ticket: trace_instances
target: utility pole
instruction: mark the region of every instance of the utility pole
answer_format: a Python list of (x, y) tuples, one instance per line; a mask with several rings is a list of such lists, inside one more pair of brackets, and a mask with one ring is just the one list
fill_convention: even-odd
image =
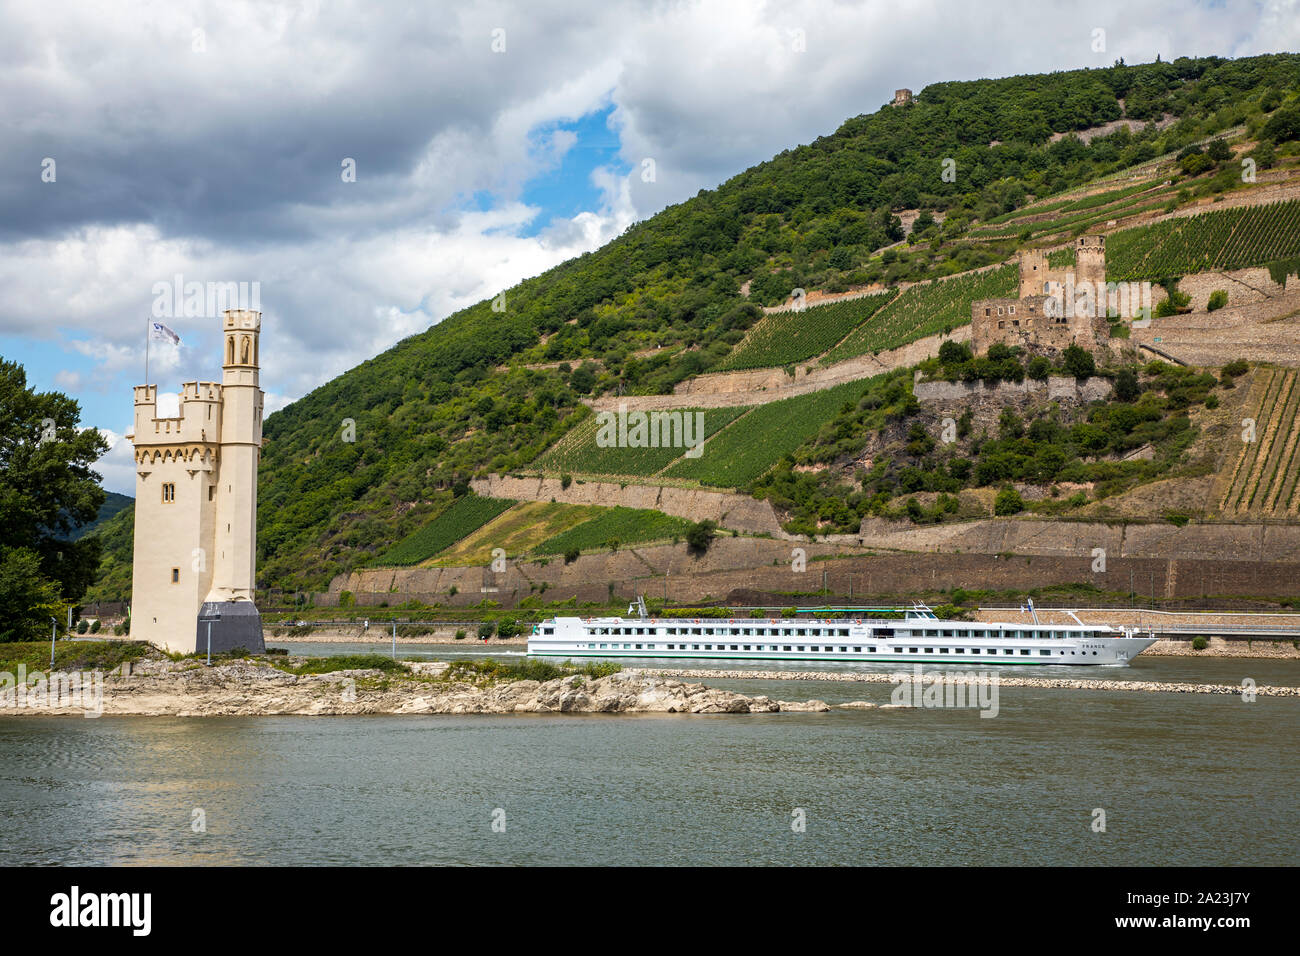
[[(211, 667), (211, 627), (214, 617), (203, 617), (201, 616), (198, 621), (207, 623), (207, 666)], [(219, 615), (218, 617), (214, 619), (219, 619)]]

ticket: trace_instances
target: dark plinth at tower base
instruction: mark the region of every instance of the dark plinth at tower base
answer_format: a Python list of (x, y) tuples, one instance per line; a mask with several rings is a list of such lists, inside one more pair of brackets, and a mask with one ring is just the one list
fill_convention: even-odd
[(265, 654), (265, 648), (261, 618), (255, 605), (247, 601), (226, 602), (206, 602), (201, 605), (197, 627), (197, 652), (202, 654), (208, 651), (208, 629), (211, 625), (211, 652), (216, 655), (241, 648), (253, 654)]

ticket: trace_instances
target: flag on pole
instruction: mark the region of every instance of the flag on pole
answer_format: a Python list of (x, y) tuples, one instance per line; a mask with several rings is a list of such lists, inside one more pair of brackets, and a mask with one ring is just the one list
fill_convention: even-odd
[(179, 345), (181, 341), (179, 336), (172, 330), (164, 324), (157, 322), (152, 322), (150, 329), (150, 339), (170, 342), (175, 345)]

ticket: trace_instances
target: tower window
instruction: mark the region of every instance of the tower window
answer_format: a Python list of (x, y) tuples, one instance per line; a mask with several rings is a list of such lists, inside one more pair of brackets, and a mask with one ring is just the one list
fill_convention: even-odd
[(172, 503), (175, 499), (175, 483), (164, 483), (162, 486), (162, 503)]
[(209, 485), (207, 491), (207, 496), (209, 501), (214, 499), (215, 485)]
[(171, 579), (172, 583), (179, 583), (179, 568), (171, 568)]

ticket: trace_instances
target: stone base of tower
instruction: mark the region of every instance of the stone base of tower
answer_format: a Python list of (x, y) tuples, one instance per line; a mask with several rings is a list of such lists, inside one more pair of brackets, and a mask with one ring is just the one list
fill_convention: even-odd
[(196, 649), (199, 654), (206, 654), (208, 650), (208, 628), (211, 621), (211, 653), (216, 654), (242, 648), (251, 653), (262, 654), (265, 650), (261, 617), (255, 605), (247, 601), (207, 602), (202, 603), (198, 617)]

